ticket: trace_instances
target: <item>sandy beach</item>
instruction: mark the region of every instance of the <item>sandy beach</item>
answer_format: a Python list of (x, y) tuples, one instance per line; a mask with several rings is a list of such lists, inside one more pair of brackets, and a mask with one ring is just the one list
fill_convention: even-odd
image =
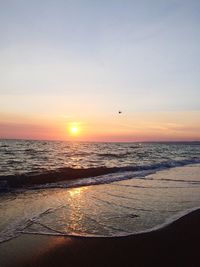
[(78, 238), (58, 237), (34, 235), (24, 235), (0, 245), (1, 267), (25, 267), (68, 266), (78, 267), (81, 266), (189, 266), (199, 266), (199, 251), (200, 227), (200, 211), (199, 209), (186, 215), (167, 226), (161, 229), (147, 233), (132, 235), (127, 237), (109, 238)]

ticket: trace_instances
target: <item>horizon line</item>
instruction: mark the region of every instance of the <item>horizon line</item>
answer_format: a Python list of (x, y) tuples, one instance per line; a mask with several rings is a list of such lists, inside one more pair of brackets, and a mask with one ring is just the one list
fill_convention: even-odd
[(200, 140), (152, 140), (134, 141), (92, 141), (74, 140), (70, 140), (52, 139), (38, 139), (20, 138), (0, 138), (0, 142), (1, 140), (12, 141), (38, 141), (55, 142), (74, 142), (91, 143), (200, 143)]

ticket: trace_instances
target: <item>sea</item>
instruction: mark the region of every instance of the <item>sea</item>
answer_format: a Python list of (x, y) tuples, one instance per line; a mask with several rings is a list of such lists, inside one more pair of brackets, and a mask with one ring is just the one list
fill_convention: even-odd
[(96, 237), (109, 236), (125, 236), (153, 230), (161, 227), (182, 216), (190, 211), (200, 207), (200, 142), (178, 142), (108, 143), (52, 141), (16, 140), (0, 140), (0, 242), (6, 242), (20, 235), (31, 234), (47, 235)]

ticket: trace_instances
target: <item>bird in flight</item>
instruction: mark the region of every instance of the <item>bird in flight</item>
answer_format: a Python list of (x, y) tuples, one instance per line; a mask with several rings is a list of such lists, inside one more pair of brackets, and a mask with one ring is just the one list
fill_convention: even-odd
[(121, 112), (123, 111), (118, 111), (119, 114), (123, 113)]

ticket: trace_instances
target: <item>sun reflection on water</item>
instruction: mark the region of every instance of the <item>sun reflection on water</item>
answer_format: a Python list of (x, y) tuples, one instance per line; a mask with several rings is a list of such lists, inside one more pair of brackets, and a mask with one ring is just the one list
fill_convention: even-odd
[(85, 193), (88, 188), (87, 187), (83, 187), (79, 188), (75, 188), (68, 190), (70, 198), (69, 203), (70, 210), (69, 221), (70, 222), (69, 227), (70, 232), (75, 233), (83, 234), (85, 231), (85, 225), (84, 227), (85, 221), (84, 223), (85, 217), (83, 207), (85, 207), (86, 203), (85, 202), (86, 200)]
[(69, 193), (71, 197), (75, 197), (80, 196), (83, 190), (83, 188), (76, 188), (69, 190)]

